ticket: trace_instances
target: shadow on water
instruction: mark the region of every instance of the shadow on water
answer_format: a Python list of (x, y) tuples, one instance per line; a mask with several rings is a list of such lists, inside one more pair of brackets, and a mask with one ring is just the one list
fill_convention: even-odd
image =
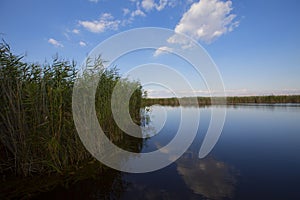
[(120, 199), (122, 195), (127, 189), (128, 182), (124, 181), (122, 177), (122, 173), (111, 169), (107, 169), (104, 173), (99, 173), (97, 176), (84, 179), (72, 184), (69, 186), (59, 186), (55, 187), (52, 191), (40, 194), (41, 195), (36, 196), (36, 199)]

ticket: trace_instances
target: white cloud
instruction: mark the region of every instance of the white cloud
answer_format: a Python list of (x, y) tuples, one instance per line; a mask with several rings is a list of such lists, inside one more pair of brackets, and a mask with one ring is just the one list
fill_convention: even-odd
[(187, 49), (193, 47), (195, 44), (187, 37), (181, 34), (177, 33), (175, 34), (169, 38), (168, 38), (167, 42), (171, 44), (178, 44), (180, 45), (182, 49)]
[(163, 10), (168, 3), (168, 0), (160, 0), (158, 5), (157, 3), (156, 5), (156, 9), (159, 11)]
[(123, 11), (123, 15), (125, 16), (130, 13), (130, 10), (128, 8), (124, 8)]
[(138, 9), (136, 10), (131, 13), (131, 17), (133, 18), (137, 16), (140, 16), (145, 17), (146, 16), (144, 12), (142, 10)]
[(80, 32), (78, 29), (74, 29), (73, 28), (72, 33), (77, 34), (81, 33)]
[(87, 45), (84, 41), (80, 41), (79, 44), (81, 47), (85, 47)]
[(56, 47), (64, 47), (61, 43), (56, 40), (52, 38), (51, 37), (48, 41), (48, 43), (49, 43), (55, 46)]
[(200, 40), (209, 43), (224, 34), (231, 31), (240, 24), (238, 21), (233, 21), (237, 15), (231, 14), (232, 9), (232, 3), (230, 0), (225, 2), (220, 0), (200, 0), (200, 1), (192, 4), (190, 8), (182, 17), (180, 21), (175, 28), (175, 32), (182, 33), (186, 34), (197, 40)]
[(161, 46), (163, 47), (159, 47), (154, 53), (153, 56), (156, 57), (162, 54), (173, 52), (173, 49), (169, 47), (165, 46)]
[(130, 16), (131, 16), (129, 20), (130, 21), (132, 22), (136, 16), (140, 16), (144, 17), (147, 15), (141, 10), (140, 6), (140, 2), (138, 0), (136, 3), (136, 10), (132, 11)]
[[(155, 3), (155, 1), (153, 0), (142, 0), (141, 4), (144, 10), (148, 12), (152, 10), (154, 8), (156, 8), (156, 10), (160, 11), (164, 9), (168, 4), (168, 1), (169, 0), (160, 0), (159, 3)], [(169, 4), (169, 5), (173, 5), (171, 4)]]
[[(158, 11), (160, 11), (164, 9), (167, 6), (173, 7), (176, 4), (173, 2), (177, 0), (159, 0), (159, 2), (157, 2), (154, 0), (143, 0), (139, 1), (135, 0), (130, 0), (131, 2), (136, 4), (136, 6), (135, 10), (132, 11), (129, 18), (128, 19), (124, 19), (122, 24), (125, 25), (132, 22), (135, 18), (136, 17), (140, 16), (142, 17), (146, 17), (146, 13), (147, 13), (155, 9)], [(123, 16), (126, 16), (129, 12), (129, 10), (127, 9), (123, 9)]]
[(97, 3), (100, 1), (98, 0), (89, 0), (90, 2)]
[(148, 11), (152, 10), (155, 6), (154, 0), (143, 0), (141, 4), (143, 8), (147, 11)]
[(114, 17), (109, 13), (105, 13), (103, 14), (102, 14), (99, 20), (89, 21), (79, 21), (79, 24), (88, 30), (95, 33), (99, 33), (103, 32), (107, 30), (117, 30), (121, 22), (120, 20), (114, 20)]

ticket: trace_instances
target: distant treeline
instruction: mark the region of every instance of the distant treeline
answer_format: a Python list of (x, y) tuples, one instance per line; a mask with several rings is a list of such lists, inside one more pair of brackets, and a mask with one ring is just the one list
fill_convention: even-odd
[[(54, 58), (51, 64), (44, 64), (44, 65), (28, 63), (22, 61), (23, 57), (12, 54), (9, 46), (4, 41), (0, 45), (0, 139), (0, 175), (6, 175), (25, 176), (37, 174), (62, 173), (71, 167), (79, 167), (83, 163), (93, 158), (83, 145), (78, 135), (73, 121), (72, 110), (72, 92), (77, 72), (75, 63)], [(130, 113), (136, 123), (140, 121), (139, 117), (142, 97), (142, 88), (139, 83), (121, 79), (116, 69), (104, 70), (102, 61), (100, 58), (95, 61), (87, 64), (92, 65), (95, 69), (95, 74), (100, 77), (95, 100), (97, 117), (103, 130), (114, 143), (124, 145), (132, 151), (140, 151), (142, 143), (141, 139), (131, 140), (126, 143), (120, 141), (127, 136), (120, 131), (115, 124), (110, 107), (111, 107), (111, 97), (113, 89), (118, 81), (122, 81), (122, 87), (124, 87), (124, 93), (127, 93), (126, 89), (133, 85), (137, 87), (130, 100)]]
[[(300, 95), (283, 95), (277, 96), (272, 95), (268, 96), (257, 96), (231, 97), (227, 97), (226, 100), (226, 104), (230, 105), (235, 104), (251, 103), (256, 104), (267, 104), (288, 103), (300, 103)], [(144, 98), (143, 101), (143, 105), (146, 106), (150, 106), (155, 104), (173, 106), (180, 106), (179, 99), (176, 98)], [(182, 97), (184, 98), (180, 98), (180, 101), (182, 105), (189, 105), (193, 104), (191, 102), (195, 101), (195, 98), (197, 99), (199, 107), (200, 106), (209, 105), (213, 104), (210, 97)], [(213, 97), (216, 103), (217, 102), (222, 102), (216, 104), (225, 104), (221, 101), (221, 97)]]

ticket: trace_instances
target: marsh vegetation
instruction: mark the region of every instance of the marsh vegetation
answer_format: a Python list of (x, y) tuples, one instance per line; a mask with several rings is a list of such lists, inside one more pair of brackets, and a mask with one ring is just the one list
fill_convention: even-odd
[(221, 97), (193, 97), (171, 98), (144, 98), (143, 101), (143, 105), (148, 106), (154, 105), (156, 104), (160, 105), (173, 106), (187, 105), (187, 106), (191, 105), (191, 102), (196, 99), (198, 102), (198, 106), (212, 105), (212, 98), (213, 98), (215, 102), (221, 102), (216, 104), (225, 104), (229, 105), (240, 104), (271, 104), (269, 105), (276, 104), (298, 103), (300, 103), (300, 95), (267, 95), (265, 96), (238, 96), (226, 97), (226, 102), (223, 101)]
[[(23, 56), (17, 56), (12, 53), (8, 44), (3, 41), (0, 45), (0, 128), (1, 132), (0, 139), (0, 174), (4, 177), (10, 176), (23, 177), (36, 175), (56, 173), (63, 174), (68, 170), (78, 168), (88, 161), (93, 160), (92, 156), (89, 154), (82, 144), (79, 138), (74, 125), (72, 113), (72, 91), (77, 72), (77, 68), (76, 63), (64, 60), (57, 57), (53, 58), (52, 62), (45, 64), (27, 63), (23, 61)], [(122, 81), (125, 94), (128, 85), (135, 85), (136, 89), (130, 100), (130, 114), (137, 123), (139, 120), (139, 112), (141, 105), (142, 89), (139, 83), (126, 80), (121, 80), (118, 72), (116, 68), (104, 69), (102, 60), (100, 58), (89, 63), (100, 70), (96, 71), (100, 77), (95, 100), (97, 116), (100, 124), (112, 142), (123, 144), (121, 141), (125, 137), (122, 131), (118, 130), (114, 122), (110, 107), (110, 99), (114, 86), (118, 81)], [(130, 144), (133, 150), (138, 151), (141, 147), (141, 140), (136, 140)]]

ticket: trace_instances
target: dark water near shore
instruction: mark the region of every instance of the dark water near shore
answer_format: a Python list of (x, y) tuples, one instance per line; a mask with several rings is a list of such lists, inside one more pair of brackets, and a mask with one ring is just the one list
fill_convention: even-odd
[[(216, 109), (227, 109), (226, 121), (220, 138), (210, 154), (202, 160), (198, 158), (199, 149), (208, 127), (211, 115), (209, 106), (200, 108), (200, 122), (197, 135), (193, 143), (183, 156), (170, 165), (158, 171), (140, 174), (133, 174), (114, 171), (108, 172), (100, 177), (81, 181), (67, 188), (63, 187), (57, 187), (52, 191), (40, 194), (37, 198), (58, 199), (300, 199), (300, 106), (268, 106), (240, 105), (238, 106), (221, 106)], [(175, 136), (180, 120), (180, 109), (185, 109), (192, 112), (196, 108), (188, 107), (183, 108), (175, 107), (152, 106), (147, 125), (153, 129), (148, 129), (149, 139), (145, 140), (142, 152), (149, 152), (167, 144)], [(165, 113), (168, 117), (162, 130), (158, 134), (156, 129), (162, 125), (161, 120)], [(190, 134), (187, 129), (186, 134)]]

